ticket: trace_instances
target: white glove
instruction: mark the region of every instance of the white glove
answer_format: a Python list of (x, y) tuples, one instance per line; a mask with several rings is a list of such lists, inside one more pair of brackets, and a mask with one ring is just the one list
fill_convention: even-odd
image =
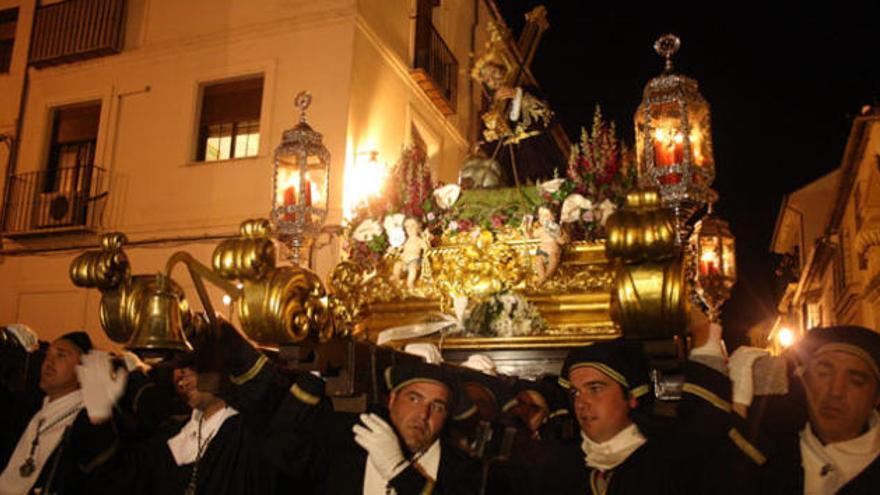
[(400, 447), (398, 438), (392, 426), (375, 414), (361, 414), (360, 419), (363, 425), (355, 424), (352, 429), (355, 435), (355, 441), (368, 452), (368, 460), (385, 480), (390, 480), (406, 468), (406, 462)]
[(431, 343), (412, 343), (406, 345), (404, 349), (406, 353), (422, 357), (426, 363), (433, 364), (439, 364), (443, 362), (442, 354), (437, 346)]
[(25, 351), (29, 353), (35, 351), (39, 346), (39, 341), (38, 336), (35, 331), (28, 326), (23, 324), (10, 324), (5, 327), (18, 341)]
[(84, 404), (89, 417), (93, 424), (101, 423), (110, 418), (113, 406), (124, 391), (127, 380), (127, 371), (123, 369), (113, 370), (109, 353), (102, 351), (93, 350), (81, 357), (81, 363), (76, 369)]
[(755, 361), (760, 357), (770, 355), (765, 349), (746, 346), (740, 346), (731, 356), (728, 365), (730, 377), (732, 384), (732, 399), (734, 403), (749, 406), (752, 402), (754, 391), (754, 377), (753, 370)]
[(722, 328), (718, 323), (709, 323), (708, 336), (707, 341), (699, 347), (692, 350), (690, 354), (692, 358), (696, 356), (718, 357), (723, 359), (725, 356), (722, 339), (721, 340)]
[(496, 363), (488, 356), (484, 354), (471, 354), (466, 361), (461, 364), (462, 367), (473, 369), (492, 376), (497, 376), (497, 370)]
[(698, 347), (692, 349), (689, 355), (689, 360), (702, 364), (715, 370), (724, 375), (728, 375), (728, 369), (726, 363), (726, 353), (723, 340), (721, 339), (722, 327), (715, 323), (710, 323), (706, 321), (707, 329), (706, 327), (707, 338), (705, 343)]
[(122, 351), (121, 356), (125, 364), (125, 366), (128, 372), (132, 372), (136, 370), (140, 370), (145, 372), (149, 370), (150, 366), (143, 362), (137, 355), (130, 351)]

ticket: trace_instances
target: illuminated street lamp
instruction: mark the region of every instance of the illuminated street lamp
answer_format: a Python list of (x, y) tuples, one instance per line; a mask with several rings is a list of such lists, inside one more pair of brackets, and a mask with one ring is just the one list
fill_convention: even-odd
[(691, 267), (696, 295), (706, 304), (710, 321), (717, 321), (720, 314), (720, 308), (729, 297), (736, 280), (735, 239), (728, 226), (727, 222), (714, 215), (710, 204), (706, 215), (695, 224), (693, 232), (690, 238), (690, 251)]
[(315, 238), (319, 235), (327, 214), (328, 204), (330, 153), (322, 142), (322, 135), (311, 128), (306, 120), (306, 111), (311, 101), (311, 96), (307, 91), (296, 95), (295, 104), (301, 111), (300, 122), (294, 127), (284, 131), (282, 141), (275, 150), (274, 161), (273, 198), (272, 219), (278, 239), (290, 249), (289, 259), (295, 265), (303, 264), (308, 267), (310, 263), (310, 251)]
[(644, 90), (643, 99), (636, 112), (635, 119), (636, 147), (640, 186), (658, 189), (663, 205), (675, 210), (677, 241), (680, 246), (687, 238), (687, 221), (702, 206), (715, 200), (717, 194), (709, 188), (715, 176), (709, 105), (699, 92), (697, 81), (674, 72), (671, 58), (680, 48), (680, 39), (674, 35), (668, 34), (659, 38), (654, 45), (655, 51), (665, 58), (665, 69), (662, 74), (650, 80)]

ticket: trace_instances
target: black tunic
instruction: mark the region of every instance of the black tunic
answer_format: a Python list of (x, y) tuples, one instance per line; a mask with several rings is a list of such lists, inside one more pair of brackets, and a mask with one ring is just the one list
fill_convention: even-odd
[(723, 461), (730, 457), (718, 455), (717, 451), (729, 452), (733, 450), (727, 433), (734, 424), (728, 399), (730, 390), (729, 380), (722, 374), (698, 363), (690, 362), (684, 367), (687, 380), (684, 396), (678, 405), (676, 418), (663, 418), (648, 414), (634, 413), (632, 417), (647, 441), (615, 468), (603, 473), (586, 465), (580, 437), (564, 442), (548, 441), (534, 457), (514, 461), (528, 472), (526, 481), (521, 483), (520, 493), (587, 494), (630, 495), (635, 494), (738, 493), (724, 472)]
[[(277, 392), (275, 368), (256, 351), (252, 351), (243, 367), (252, 371), (233, 386), (225, 389), (221, 398), (240, 413), (225, 421), (211, 440), (198, 464), (196, 486), (198, 494), (274, 494), (279, 483), (277, 473), (265, 459), (262, 441), (262, 433), (267, 423), (268, 411), (273, 410), (278, 401), (274, 396)], [(117, 452), (101, 469), (102, 493), (135, 495), (182, 494), (190, 482), (194, 464), (177, 465), (167, 443), (169, 439), (178, 434), (189, 419), (189, 415), (166, 423), (149, 435), (143, 432), (159, 422), (162, 415), (157, 410), (168, 411), (167, 384), (152, 385), (148, 382), (139, 384), (140, 394), (136, 393), (120, 402), (131, 404), (131, 410), (116, 411), (113, 422), (119, 432), (116, 441), (119, 445)], [(163, 403), (161, 408), (149, 407), (145, 400), (158, 400)]]
[[(804, 490), (804, 471), (802, 465), (799, 433), (789, 432), (782, 438), (777, 436), (772, 442), (765, 438), (756, 443), (767, 460), (764, 465), (759, 466), (742, 456), (732, 459), (729, 465), (741, 475), (742, 493), (753, 493), (757, 495), (777, 495), (802, 494)], [(841, 488), (837, 493), (841, 495), (866, 495), (880, 493), (880, 456), (860, 473)]]
[(93, 477), (92, 473), (100, 468), (111, 456), (115, 448), (113, 440), (115, 436), (112, 428), (108, 425), (95, 426), (90, 423), (86, 412), (83, 408), (78, 414), (72, 424), (66, 428), (60, 441), (46, 461), (31, 489), (31, 493), (49, 493), (63, 495), (93, 494), (99, 491), (100, 481)]
[[(287, 397), (275, 415), (266, 434), (266, 450), (269, 460), (286, 475), (299, 478), (314, 488), (316, 493), (335, 494), (363, 494), (363, 484), (368, 453), (355, 443), (352, 427), (358, 420), (358, 415), (334, 412), (323, 394), (323, 384), (318, 378), (304, 374), (297, 382), (298, 394)], [(424, 493), (447, 494), (478, 493), (480, 480), (479, 466), (451, 445), (441, 443), (441, 455), (436, 483), (429, 480), (411, 465), (388, 483), (399, 495)], [(311, 404), (303, 401), (304, 396)]]
[[(748, 418), (737, 427), (750, 447), (727, 450), (723, 454), (730, 477), (739, 492), (772, 495), (802, 494), (804, 489), (804, 473), (800, 448), (800, 434), (808, 420), (808, 406), (803, 384), (793, 373), (794, 367), (789, 363), (789, 391), (786, 395), (756, 396), (748, 412)], [(848, 495), (880, 493), (880, 457), (839, 490), (839, 494)]]
[[(239, 414), (227, 419), (211, 440), (198, 464), (198, 475), (196, 479), (197, 494), (269, 494), (275, 491), (275, 474), (262, 459), (257, 438), (247, 420)], [(183, 494), (190, 481), (194, 464), (177, 465), (167, 444), (168, 439), (176, 435), (186, 422), (181, 420), (176, 426), (168, 428), (145, 443), (122, 446), (111, 462), (105, 464), (103, 493), (149, 494)]]

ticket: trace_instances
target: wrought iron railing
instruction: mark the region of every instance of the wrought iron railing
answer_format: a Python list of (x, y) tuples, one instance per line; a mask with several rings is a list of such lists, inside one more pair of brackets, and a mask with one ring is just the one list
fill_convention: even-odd
[(107, 172), (97, 166), (76, 166), (59, 168), (19, 174), (12, 177), (5, 204), (5, 219), (3, 227), (3, 234), (8, 236), (37, 234), (61, 231), (93, 231), (98, 225), (107, 195)]
[(38, 7), (35, 13), (35, 19), (29, 64), (39, 67), (70, 62), (82, 59), (98, 57), (123, 51), (126, 0), (69, 0), (59, 3)]
[(417, 22), (416, 47), (415, 52), (414, 69), (422, 69), (432, 79), (441, 95), (450, 105), (454, 110), (456, 102), (456, 98), (458, 71), (458, 63), (453, 53), (432, 24), (428, 22)]

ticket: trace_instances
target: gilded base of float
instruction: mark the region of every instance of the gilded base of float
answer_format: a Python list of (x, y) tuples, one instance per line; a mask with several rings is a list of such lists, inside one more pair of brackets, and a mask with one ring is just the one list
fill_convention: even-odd
[[(539, 242), (530, 240), (506, 240), (479, 246), (472, 244), (445, 246), (428, 251), (424, 265), (428, 268), (416, 286), (409, 290), (403, 281), (393, 280), (381, 265), (370, 275), (351, 275), (352, 267), (339, 266), (332, 280), (346, 282), (333, 287), (334, 296), (342, 298), (352, 318), (350, 332), (375, 343), (380, 333), (391, 328), (440, 320), (440, 314), (451, 314), (451, 293), (467, 295), (471, 301), (478, 301), (499, 288), (496, 284), (499, 280), (533, 304), (546, 323), (546, 327), (540, 334), (508, 337), (461, 335), (434, 335), (388, 342), (388, 346), (398, 348), (414, 342), (431, 342), (445, 349), (545, 349), (577, 346), (592, 341), (617, 337), (621, 332), (610, 316), (613, 270), (604, 253), (604, 242), (577, 242), (566, 246), (561, 264), (555, 275), (538, 286), (531, 275), (529, 263)], [(468, 259), (485, 264), (479, 277), (460, 268), (469, 263)], [(516, 270), (510, 271), (511, 259), (518, 263)]]

